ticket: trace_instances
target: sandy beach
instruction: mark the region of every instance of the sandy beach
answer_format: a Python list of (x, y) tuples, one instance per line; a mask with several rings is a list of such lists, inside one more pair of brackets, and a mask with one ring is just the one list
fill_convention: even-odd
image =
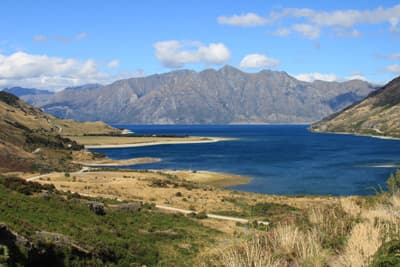
[(126, 166), (131, 165), (142, 164), (159, 162), (162, 160), (158, 158), (144, 157), (142, 158), (136, 158), (121, 160), (115, 160), (107, 158), (98, 160), (80, 161), (74, 161), (74, 163), (90, 167), (109, 167)]
[(171, 144), (186, 144), (207, 143), (211, 143), (225, 141), (237, 140), (233, 138), (213, 137), (197, 137), (193, 136), (189, 137), (124, 137), (102, 136), (76, 136), (70, 138), (85, 146), (85, 148), (89, 149), (94, 148), (124, 148), (145, 146), (149, 146)]

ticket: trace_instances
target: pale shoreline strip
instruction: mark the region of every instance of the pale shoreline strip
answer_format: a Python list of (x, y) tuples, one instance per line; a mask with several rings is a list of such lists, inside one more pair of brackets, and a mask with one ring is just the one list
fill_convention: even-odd
[(208, 143), (212, 143), (224, 141), (227, 141), (238, 140), (234, 138), (217, 138), (207, 137), (207, 139), (203, 140), (181, 141), (163, 141), (145, 142), (141, 143), (123, 144), (98, 145), (85, 145), (85, 148), (89, 149), (100, 148), (125, 148), (136, 147), (149, 146), (162, 145), (183, 144), (187, 144)]
[(390, 140), (400, 140), (400, 138), (396, 137), (388, 136), (383, 136), (368, 134), (357, 133), (347, 132), (340, 132), (322, 131), (317, 131), (310, 129), (309, 130), (310, 132), (318, 134), (329, 134), (346, 135), (350, 135), (354, 136), (367, 137), (379, 139)]

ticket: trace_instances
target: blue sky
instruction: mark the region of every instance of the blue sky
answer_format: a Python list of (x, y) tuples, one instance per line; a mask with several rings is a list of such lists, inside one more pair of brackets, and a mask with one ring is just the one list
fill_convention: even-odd
[(90, 82), (109, 83), (117, 79), (161, 73), (181, 68), (200, 70), (207, 68), (220, 68), (227, 63), (250, 73), (263, 69), (282, 70), (302, 80), (311, 81), (316, 79), (341, 81), (352, 78), (361, 78), (377, 83), (385, 83), (400, 74), (400, 1), (325, 1), (174, 1), (154, 1), (33, 1), (3, 0), (0, 4), (0, 88), (17, 85), (58, 90), (65, 87)]

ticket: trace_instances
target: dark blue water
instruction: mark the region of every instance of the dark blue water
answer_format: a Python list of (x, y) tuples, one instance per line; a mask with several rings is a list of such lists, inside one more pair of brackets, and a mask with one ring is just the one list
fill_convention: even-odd
[[(128, 128), (136, 133), (147, 134), (164, 134), (231, 137), (240, 138), (237, 140), (214, 143), (194, 144), (164, 145), (117, 149), (94, 149), (94, 151), (101, 152), (114, 159), (124, 159), (138, 157), (157, 157), (163, 159), (160, 163), (137, 165), (131, 168), (144, 169), (181, 169), (204, 170), (223, 172), (245, 175), (253, 178), (249, 184), (232, 187), (239, 190), (264, 193), (298, 195), (303, 194), (346, 195), (365, 195), (374, 193), (371, 187), (385, 186), (385, 182), (389, 174), (395, 170), (394, 165), (400, 166), (400, 140), (385, 140), (368, 137), (347, 135), (317, 134), (309, 132), (305, 125), (291, 125), (189, 126), (140, 126), (118, 125), (118, 127)], [(381, 167), (388, 165), (393, 167)]]

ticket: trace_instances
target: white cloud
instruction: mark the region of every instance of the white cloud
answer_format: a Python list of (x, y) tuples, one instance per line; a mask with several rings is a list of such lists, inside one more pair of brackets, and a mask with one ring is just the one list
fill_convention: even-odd
[(320, 35), (320, 29), (317, 27), (313, 25), (309, 24), (296, 24), (294, 25), (293, 26), (293, 30), (294, 30), (304, 36), (311, 39), (315, 39), (319, 37)]
[[(218, 17), (218, 22), (222, 24), (228, 24), (234, 26), (256, 26), (273, 23), (282, 26), (285, 19), (289, 19), (288, 24), (285, 28), (291, 28), (309, 38), (316, 38), (320, 35), (319, 31), (324, 28), (345, 28), (347, 33), (343, 36), (340, 34), (336, 37), (358, 37), (362, 34), (353, 28), (357, 25), (387, 24), (390, 31), (399, 32), (400, 16), (400, 5), (396, 5), (386, 8), (382, 7), (378, 7), (374, 9), (364, 10), (345, 9), (341, 10), (322, 11), (306, 8), (285, 8), (277, 12), (273, 12), (268, 16), (261, 16), (254, 13), (250, 13), (241, 15), (225, 16)], [(287, 36), (288, 31), (282, 31), (282, 27), (274, 33), (279, 36)]]
[(43, 35), (38, 35), (34, 36), (34, 41), (37, 42), (43, 42), (47, 41), (47, 37)]
[(153, 45), (157, 59), (165, 66), (171, 68), (178, 68), (182, 67), (186, 64), (191, 63), (220, 64), (226, 63), (230, 59), (231, 55), (230, 51), (224, 44), (220, 43), (210, 43), (209, 45), (205, 45), (199, 42), (183, 42), (175, 40), (171, 40), (167, 41), (162, 41), (158, 42)]
[(123, 73), (119, 73), (115, 75), (111, 75), (100, 71), (97, 63), (93, 60), (89, 59), (84, 61), (70, 58), (50, 57), (46, 55), (34, 55), (23, 52), (16, 52), (9, 55), (4, 55), (0, 54), (0, 87), (21, 86), (25, 87), (44, 88), (48, 89), (59, 90), (69, 86), (74, 86), (89, 83), (97, 83), (108, 84), (118, 79), (127, 78), (135, 76), (142, 76), (144, 72)]
[(393, 64), (388, 66), (384, 69), (387, 71), (395, 74), (400, 74), (400, 65), (397, 64)]
[(234, 26), (248, 27), (255, 26), (263, 25), (268, 23), (267, 19), (254, 13), (247, 13), (245, 14), (229, 16), (218, 16), (217, 20), (219, 24), (224, 24)]
[(286, 28), (281, 28), (277, 29), (274, 33), (275, 35), (283, 37), (286, 36), (290, 35), (291, 31), (290, 29)]
[(279, 61), (275, 59), (267, 57), (266, 55), (262, 54), (249, 54), (244, 57), (241, 61), (239, 65), (242, 68), (257, 68), (266, 67), (270, 68), (278, 65)]
[(308, 82), (312, 82), (316, 80), (329, 81), (337, 81), (338, 79), (338, 77), (334, 74), (326, 74), (320, 73), (314, 72), (316, 73), (306, 73), (295, 75), (294, 76), (295, 78), (299, 80)]
[(356, 74), (349, 76), (344, 79), (348, 80), (358, 80), (367, 81), (367, 78), (360, 74)]
[(356, 38), (361, 36), (361, 32), (358, 32), (360, 31), (354, 29), (350, 29), (350, 30), (346, 28), (337, 28), (334, 30), (337, 37), (348, 38)]
[(118, 67), (120, 63), (119, 60), (113, 60), (109, 62), (108, 61), (107, 67), (110, 68), (114, 68)]
[(352, 27), (358, 24), (373, 24), (388, 23), (391, 28), (396, 28), (399, 22), (400, 16), (400, 5), (396, 5), (388, 8), (379, 7), (371, 10), (336, 10), (328, 12), (329, 11), (318, 11), (311, 9), (288, 8), (279, 13), (272, 14), (272, 17), (278, 19), (286, 17), (303, 18), (316, 25), (323, 26), (331, 26)]
[(78, 41), (85, 39), (88, 37), (88, 34), (84, 32), (82, 33), (81, 33), (75, 36), (75, 39)]

